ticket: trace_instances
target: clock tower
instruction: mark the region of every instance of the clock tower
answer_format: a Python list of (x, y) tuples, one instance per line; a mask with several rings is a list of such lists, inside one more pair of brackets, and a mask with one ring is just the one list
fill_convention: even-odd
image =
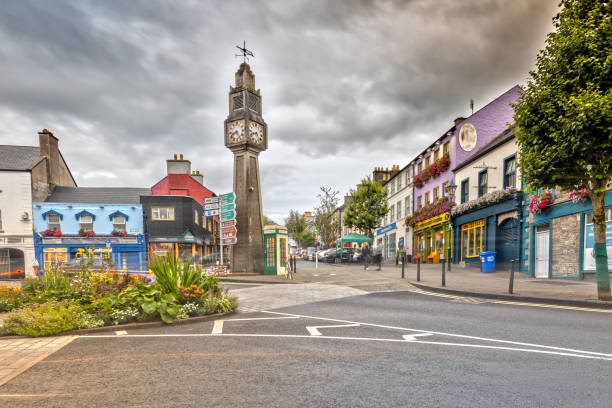
[(229, 114), (224, 123), (225, 138), (225, 144), (234, 154), (233, 183), (233, 189), (236, 195), (236, 215), (237, 243), (233, 245), (231, 267), (234, 272), (254, 272), (263, 273), (263, 219), (258, 158), (260, 152), (267, 149), (267, 126), (262, 117), (260, 90), (255, 90), (255, 76), (247, 63), (243, 61), (235, 75), (235, 87), (230, 86), (229, 97)]

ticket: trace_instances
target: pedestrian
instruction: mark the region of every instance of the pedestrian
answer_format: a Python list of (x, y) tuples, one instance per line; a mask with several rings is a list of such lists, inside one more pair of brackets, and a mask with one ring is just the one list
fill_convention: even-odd
[(378, 267), (377, 270), (379, 271), (381, 270), (382, 262), (382, 245), (378, 245), (375, 249), (375, 262), (376, 262)]
[(370, 261), (370, 247), (368, 243), (367, 242), (363, 244), (362, 255), (364, 263), (364, 270), (368, 270)]

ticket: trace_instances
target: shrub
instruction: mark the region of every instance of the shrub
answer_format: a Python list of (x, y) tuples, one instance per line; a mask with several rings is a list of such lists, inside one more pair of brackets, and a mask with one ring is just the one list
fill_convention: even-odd
[(26, 306), (7, 314), (4, 318), (4, 326), (7, 333), (34, 337), (47, 336), (79, 328), (83, 322), (82, 314), (83, 310), (79, 305), (65, 301), (60, 302), (54, 301), (50, 301), (45, 303)]
[(0, 285), (0, 312), (4, 312), (12, 310), (17, 308), (25, 299), (24, 293), (20, 287), (16, 287), (5, 285)]
[(79, 315), (79, 324), (78, 328), (91, 328), (100, 327), (105, 325), (105, 321), (98, 316), (85, 311), (82, 311)]
[(71, 277), (57, 268), (52, 268), (45, 272), (42, 277), (26, 278), (22, 283), (23, 290), (28, 297), (32, 298), (33, 301), (40, 303), (50, 300), (62, 300), (72, 298), (72, 292), (70, 289), (70, 285)]
[(137, 320), (140, 314), (139, 310), (134, 307), (129, 307), (122, 310), (115, 310), (110, 313), (110, 316), (112, 320), (113, 324), (129, 323)]

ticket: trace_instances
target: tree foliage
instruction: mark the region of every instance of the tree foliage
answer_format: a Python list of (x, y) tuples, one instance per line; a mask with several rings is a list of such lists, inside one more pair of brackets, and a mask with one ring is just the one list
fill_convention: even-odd
[(315, 219), (314, 223), (317, 228), (321, 238), (322, 243), (328, 244), (335, 240), (339, 233), (340, 226), (338, 218), (336, 215), (336, 210), (338, 206), (339, 200), (338, 196), (340, 192), (334, 190), (330, 187), (320, 187), (321, 192), (316, 196), (319, 200), (319, 205), (315, 208), (314, 215)]
[(612, 78), (612, 2), (597, 0), (561, 0), (562, 9), (553, 20), (556, 30), (548, 35), (545, 48), (538, 54), (535, 71), (530, 72), (530, 78), (524, 92), (515, 106), (515, 129), (519, 151), (519, 166), (528, 185), (533, 188), (553, 188), (557, 185), (567, 192), (573, 190), (581, 183), (593, 203), (594, 216), (596, 263), (600, 298), (608, 296), (610, 292), (605, 241), (604, 194), (612, 175), (612, 97), (610, 90)]
[(300, 233), (306, 229), (306, 224), (305, 219), (303, 214), (301, 214), (296, 210), (290, 210), (288, 217), (285, 220), (285, 225), (287, 228), (289, 234), (295, 237), (297, 237)]
[(277, 223), (271, 219), (264, 215), (263, 218), (263, 222), (264, 226), (271, 225), (276, 225)]
[(368, 176), (359, 186), (357, 190), (351, 190), (350, 194), (350, 198), (345, 209), (344, 224), (350, 228), (355, 228), (365, 232), (368, 236), (373, 237), (373, 230), (379, 226), (383, 217), (390, 211), (387, 202), (387, 189), (383, 187), (380, 182), (374, 181)]

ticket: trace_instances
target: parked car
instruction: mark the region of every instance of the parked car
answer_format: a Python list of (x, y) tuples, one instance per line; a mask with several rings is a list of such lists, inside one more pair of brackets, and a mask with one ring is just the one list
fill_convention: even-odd
[(324, 257), (324, 258), (327, 263), (335, 263), (337, 254), (339, 255), (339, 251), (336, 248), (332, 248), (328, 250), (327, 251)]
[(312, 261), (316, 260), (314, 258), (316, 252), (316, 248), (314, 247), (308, 247), (306, 251), (306, 259)]

